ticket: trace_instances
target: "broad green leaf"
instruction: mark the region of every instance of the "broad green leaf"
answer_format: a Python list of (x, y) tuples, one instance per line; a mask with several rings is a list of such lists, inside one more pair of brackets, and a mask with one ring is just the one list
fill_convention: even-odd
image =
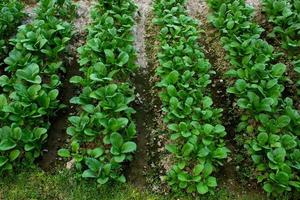
[(211, 134), (214, 129), (214, 128), (215, 127), (210, 124), (206, 124), (203, 126), (203, 130), (206, 135), (207, 135)]
[(176, 145), (174, 144), (167, 144), (165, 148), (166, 148), (166, 151), (167, 149), (170, 153), (177, 154), (178, 150)]
[(287, 150), (295, 148), (297, 145), (297, 141), (296, 143), (297, 139), (296, 138), (290, 135), (285, 134), (285, 136), (284, 134), (281, 138), (281, 142), (284, 148)]
[(283, 128), (287, 126), (287, 124), (288, 126), (291, 120), (290, 117), (286, 115), (283, 115), (279, 117), (276, 121), (276, 126), (280, 128)]
[(128, 63), (129, 59), (129, 57), (128, 53), (124, 52), (121, 52), (118, 58), (118, 65), (121, 66), (122, 66)]
[(134, 123), (130, 123), (130, 124), (127, 129), (127, 134), (129, 137), (130, 138), (134, 138), (136, 135), (136, 131), (137, 133), (136, 129), (136, 125)]
[(215, 177), (210, 176), (209, 178), (208, 176), (207, 182), (207, 186), (212, 187), (217, 187), (217, 181)]
[(279, 171), (281, 172), (279, 172), (275, 175), (275, 179), (280, 183), (286, 185), (288, 184), (289, 179), (289, 175), (285, 172)]
[(105, 22), (107, 25), (111, 25), (111, 27), (114, 23), (114, 19), (112, 17), (108, 16), (107, 18), (106, 16)]
[(116, 119), (113, 119), (109, 120), (109, 128), (113, 131), (117, 131), (121, 129), (122, 128), (123, 128), (128, 124), (129, 120), (126, 118), (120, 118)]
[(93, 157), (96, 158), (97, 158), (103, 155), (104, 151), (101, 147), (97, 147), (99, 148), (96, 148), (92, 150), (88, 150), (88, 154)]
[(103, 64), (105, 63), (99, 62), (95, 64), (94, 67), (95, 71), (97, 71), (100, 75), (105, 76), (107, 74), (107, 70), (105, 65)]
[(0, 95), (0, 109), (2, 109), (6, 104), (7, 106), (7, 100), (5, 96), (4, 95)]
[(91, 169), (89, 169), (85, 170), (82, 174), (82, 177), (85, 178), (96, 178), (97, 176), (96, 172), (92, 171)]
[(120, 163), (124, 161), (126, 157), (125, 154), (120, 154), (122, 155), (116, 156), (113, 157), (116, 162), (119, 163)]
[(258, 134), (257, 139), (259, 143), (259, 144), (264, 145), (268, 142), (268, 138), (269, 138), (267, 133), (266, 132), (262, 132)]
[(174, 84), (178, 81), (179, 77), (179, 72), (174, 70), (173, 72), (172, 70), (171, 74), (170, 72), (166, 79), (169, 85), (170, 84)]
[(213, 102), (211, 98), (206, 96), (205, 98), (204, 96), (202, 103), (203, 101), (203, 107), (206, 108), (210, 108), (212, 106)]
[(130, 153), (136, 151), (137, 145), (133, 142), (125, 142), (122, 147), (122, 153)]
[(187, 155), (188, 157), (193, 150), (194, 150), (194, 146), (190, 143), (189, 142), (187, 143), (183, 146), (182, 151), (183, 156), (187, 157)]
[(235, 24), (236, 23), (232, 20), (229, 20), (227, 23), (226, 27), (228, 27), (226, 28), (230, 30), (233, 29), (233, 28)]
[(6, 164), (8, 162), (8, 158), (4, 157), (5, 156), (0, 156), (0, 168)]
[(268, 152), (267, 155), (270, 160), (275, 163), (280, 163), (284, 162), (286, 156), (286, 152), (284, 148), (278, 147), (280, 148), (277, 148), (271, 152)]
[(74, 76), (70, 79), (70, 83), (77, 84), (81, 83), (83, 80), (84, 79), (80, 76)]
[(178, 179), (181, 181), (185, 181), (183, 182), (188, 181), (188, 174), (183, 172), (182, 172), (178, 174)]
[(221, 133), (225, 131), (225, 127), (222, 125), (219, 124), (215, 126), (214, 132), (217, 133)]
[(59, 149), (58, 151), (58, 155), (61, 157), (67, 158), (70, 157), (70, 153), (69, 150), (65, 149)]
[(219, 147), (221, 148), (217, 148), (213, 153), (213, 157), (219, 159), (223, 159), (227, 158), (228, 155), (226, 155), (230, 152), (229, 149), (228, 149), (225, 147)]
[(119, 176), (117, 179), (117, 181), (122, 182), (120, 183), (125, 183), (126, 181), (126, 180), (125, 176), (121, 175), (123, 176)]
[(12, 161), (16, 160), (19, 156), (21, 152), (19, 151), (21, 150), (16, 149), (12, 151), (11, 150), (9, 157), (10, 161)]
[(208, 154), (209, 156), (210, 150), (206, 147), (202, 147), (204, 148), (200, 148), (198, 152), (197, 156), (203, 158), (207, 156)]
[(195, 176), (200, 175), (200, 174), (204, 168), (204, 163), (200, 163), (202, 164), (198, 164), (194, 167), (193, 172), (193, 173)]
[(207, 193), (209, 189), (207, 185), (203, 183), (198, 183), (197, 186), (197, 190), (199, 194), (206, 194)]
[(213, 171), (213, 167), (211, 163), (207, 162), (206, 162), (204, 166), (204, 168), (203, 173), (204, 177), (208, 177)]
[(0, 151), (7, 151), (13, 149), (15, 146), (16, 148), (16, 143), (11, 140), (7, 139), (3, 139), (0, 143)]
[(263, 187), (263, 188), (267, 193), (271, 193), (273, 190), (273, 188), (271, 184), (269, 183), (265, 183)]
[(107, 177), (103, 178), (98, 178), (97, 181), (100, 185), (102, 185), (106, 184), (109, 180), (109, 178)]
[(97, 172), (98, 172), (101, 166), (100, 160), (99, 162), (97, 159), (93, 158), (85, 158), (85, 163), (92, 171)]
[(112, 133), (110, 137), (110, 141), (112, 145), (117, 147), (120, 148), (122, 147), (123, 143), (123, 139), (122, 135), (119, 135), (121, 134), (114, 132), (116, 133)]
[(107, 61), (112, 64), (116, 63), (115, 62), (115, 56), (113, 51), (109, 49), (105, 49), (104, 51), (106, 56)]
[(285, 72), (286, 70), (286, 66), (284, 64), (280, 63), (275, 65), (274, 65), (272, 69), (272, 72), (271, 72), (273, 76), (277, 77), (281, 77)]
[(243, 92), (247, 87), (247, 85), (246, 81), (242, 79), (238, 79), (235, 84), (235, 86), (239, 92)]

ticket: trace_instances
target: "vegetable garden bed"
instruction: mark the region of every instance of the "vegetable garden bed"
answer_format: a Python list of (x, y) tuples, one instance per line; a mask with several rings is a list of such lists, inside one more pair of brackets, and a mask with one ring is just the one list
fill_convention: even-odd
[(66, 179), (101, 188), (122, 184), (152, 193), (160, 199), (300, 199), (300, 144), (299, 73), (300, 45), (299, 40), (300, 0), (253, 1), (237, 0), (91, 0), (63, 0), (9, 1), (5, 0), (0, 3), (0, 171), (4, 181), (39, 166), (54, 182), (57, 173), (69, 174)]

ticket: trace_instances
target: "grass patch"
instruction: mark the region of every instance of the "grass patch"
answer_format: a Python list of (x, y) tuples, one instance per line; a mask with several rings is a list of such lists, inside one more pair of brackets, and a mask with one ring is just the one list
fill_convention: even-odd
[(105, 200), (159, 200), (163, 198), (141, 192), (128, 184), (120, 185), (113, 184), (113, 187), (110, 185), (98, 187), (95, 182), (89, 181), (79, 181), (71, 172), (65, 171), (58, 172), (52, 175), (40, 170), (35, 170), (31, 172), (23, 172), (18, 175), (4, 178), (0, 182), (0, 199), (19, 200), (89, 200), (98, 199)]
[(233, 199), (242, 200), (252, 200), (265, 199), (253, 194), (241, 195), (235, 191), (230, 191), (225, 188), (217, 190), (215, 194), (211, 194), (199, 197), (188, 196), (183, 194), (180, 196), (173, 194), (167, 196), (163, 196), (151, 193), (147, 191), (142, 191), (131, 185), (129, 183), (125, 184), (113, 184), (99, 187), (93, 180), (89, 181), (85, 181), (79, 180), (73, 172), (71, 171), (64, 170), (53, 173), (45, 172), (39, 169), (32, 169), (34, 170), (21, 172), (17, 175), (13, 175), (0, 179), (0, 199), (11, 200), (178, 200), (235, 200)]

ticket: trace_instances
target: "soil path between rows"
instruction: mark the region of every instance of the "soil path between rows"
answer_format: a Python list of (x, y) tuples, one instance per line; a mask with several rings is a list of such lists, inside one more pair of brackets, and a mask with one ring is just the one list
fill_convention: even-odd
[(77, 48), (81, 46), (85, 43), (86, 27), (89, 22), (90, 10), (92, 7), (93, 1), (85, 0), (76, 1), (77, 5), (77, 18), (73, 21), (75, 34), (70, 42), (68, 49), (69, 55), (65, 55), (65, 61), (66, 73), (61, 77), (62, 85), (60, 89), (60, 97), (61, 103), (65, 104), (66, 108), (58, 111), (56, 117), (51, 120), (51, 126), (48, 133), (48, 139), (43, 151), (44, 151), (44, 154), (39, 162), (40, 167), (47, 171), (52, 170), (57, 162), (60, 159), (57, 154), (57, 151), (64, 146), (68, 142), (67, 137), (66, 130), (68, 126), (68, 117), (71, 115), (69, 114), (74, 112), (74, 108), (70, 104), (70, 99), (76, 94), (77, 90), (76, 86), (68, 82), (73, 75), (79, 75), (79, 66), (77, 62), (78, 57)]
[(148, 141), (151, 130), (155, 128), (153, 105), (152, 106), (153, 98), (151, 92), (150, 92), (153, 86), (150, 81), (152, 69), (148, 63), (148, 60), (146, 50), (146, 24), (148, 15), (151, 8), (152, 0), (135, 0), (135, 2), (138, 7), (135, 18), (136, 23), (133, 32), (135, 40), (134, 44), (137, 52), (137, 64), (139, 68), (138, 70), (132, 79), (132, 81), (135, 87), (136, 99), (134, 107), (136, 111), (134, 118), (137, 128), (137, 136), (136, 140), (137, 146), (137, 151), (134, 155), (132, 160), (126, 172), (129, 181), (139, 188), (145, 188), (146, 184), (146, 178), (145, 173), (147, 169), (148, 155), (149, 152), (148, 147)]

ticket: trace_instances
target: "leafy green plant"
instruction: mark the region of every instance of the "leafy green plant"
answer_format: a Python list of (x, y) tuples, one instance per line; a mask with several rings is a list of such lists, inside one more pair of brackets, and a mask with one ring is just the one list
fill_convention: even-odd
[(228, 76), (234, 78), (236, 82), (226, 91), (235, 95), (237, 105), (240, 109), (241, 113), (241, 119), (236, 131), (247, 135), (244, 144), (249, 153), (255, 166), (253, 173), (256, 177), (259, 183), (262, 183), (264, 189), (267, 193), (275, 196), (279, 196), (286, 192), (294, 190), (299, 190), (299, 168), (298, 164), (299, 138), (299, 125), (300, 113), (293, 107), (293, 102), (290, 98), (282, 99), (282, 94), (284, 89), (283, 82), (286, 78), (285, 77), (286, 66), (282, 63), (272, 64), (275, 57), (272, 46), (260, 38), (263, 29), (252, 21), (253, 15), (253, 8), (247, 5), (244, 0), (228, 0), (224, 1), (216, 0), (208, 0), (209, 5), (213, 10), (213, 14), (209, 18), (213, 25), (221, 31), (223, 45), (228, 54), (228, 58), (232, 65), (232, 69), (227, 72)]
[(136, 7), (132, 1), (99, 1), (91, 12), (92, 22), (88, 28), (89, 32), (87, 39), (86, 44), (78, 48), (80, 69), (84, 74), (81, 76), (75, 76), (70, 79), (70, 82), (78, 86), (81, 90), (80, 94), (71, 99), (71, 103), (78, 106), (78, 114), (69, 117), (70, 125), (67, 130), (67, 134), (71, 137), (71, 144), (69, 149), (62, 149), (57, 153), (62, 157), (75, 159), (76, 168), (80, 173), (83, 178), (90, 178), (95, 179), (100, 184), (105, 184), (110, 181), (114, 180), (122, 183), (126, 181), (125, 177), (122, 173), (122, 165), (126, 162), (131, 160), (133, 152), (136, 151), (137, 146), (133, 141), (136, 136), (136, 128), (131, 116), (136, 112), (130, 105), (135, 100), (134, 89), (128, 81), (128, 77), (136, 68), (135, 62), (136, 58), (133, 42), (132, 30), (134, 23), (133, 17)]
[(213, 174), (228, 156), (229, 149), (225, 147), (224, 138), (226, 134), (224, 126), (220, 125), (220, 120), (222, 109), (214, 108), (213, 103), (207, 88), (211, 82), (210, 78), (211, 70), (211, 65), (205, 57), (198, 43), (198, 39), (199, 33), (197, 29), (197, 22), (187, 15), (184, 5), (186, 1), (171, 0), (173, 1), (157, 0), (154, 6), (156, 17), (153, 22), (160, 27), (159, 39), (161, 47), (158, 57), (160, 64), (156, 71), (157, 74), (160, 78), (160, 82), (156, 85), (161, 89), (160, 96), (163, 104), (164, 122), (167, 126), (166, 132), (170, 137), (170, 143), (165, 147), (173, 156), (173, 163), (165, 178), (173, 190), (178, 191), (185, 191), (191, 193), (198, 192), (199, 194), (212, 193), (217, 185), (217, 181)]
[[(72, 27), (70, 23), (52, 15), (48, 15), (47, 17), (39, 16), (32, 23), (20, 26), (16, 37), (11, 40), (11, 44), (15, 46), (4, 62), (8, 65), (5, 69), (7, 75), (0, 76), (0, 86), (2, 92), (0, 96), (0, 154), (1, 159), (0, 168), (0, 172), (10, 171), (21, 165), (25, 166), (33, 164), (31, 163), (42, 154), (42, 147), (47, 138), (47, 131), (50, 125), (49, 118), (55, 115), (56, 111), (64, 106), (60, 104), (58, 97), (60, 82), (58, 74), (64, 67), (62, 58), (71, 36), (72, 36)], [(44, 9), (44, 1), (40, 1), (37, 13)]]
[(283, 49), (287, 50), (288, 54), (291, 58), (294, 69), (298, 73), (297, 80), (294, 81), (298, 88), (298, 94), (300, 94), (299, 88), (300, 86), (300, 82), (298, 81), (300, 72), (299, 66), (300, 55), (299, 51), (300, 43), (300, 22), (299, 24), (300, 16), (300, 0), (294, 0), (290, 1), (284, 0), (277, 1), (263, 0), (263, 10), (266, 14), (270, 23), (274, 26), (272, 32), (267, 35), (272, 38), (279, 37), (281, 40), (281, 44)]
[(267, 15), (270, 22), (275, 25), (272, 32), (268, 36), (273, 37), (279, 36), (282, 41), (282, 47), (291, 51), (291, 53), (298, 53), (294, 52), (300, 47), (299, 41), (300, 37), (299, 31), (300, 31), (299, 21), (300, 7), (300, 0), (294, 0), (290, 1), (286, 0), (277, 0), (273, 1), (267, 0), (263, 0), (263, 10)]
[(2, 65), (2, 59), (6, 56), (7, 56), (9, 50), (8, 45), (8, 41), (9, 39), (16, 30), (18, 25), (20, 25), (21, 22), (25, 15), (23, 12), (24, 6), (22, 2), (15, 0), (2, 0), (0, 3), (0, 65)]

